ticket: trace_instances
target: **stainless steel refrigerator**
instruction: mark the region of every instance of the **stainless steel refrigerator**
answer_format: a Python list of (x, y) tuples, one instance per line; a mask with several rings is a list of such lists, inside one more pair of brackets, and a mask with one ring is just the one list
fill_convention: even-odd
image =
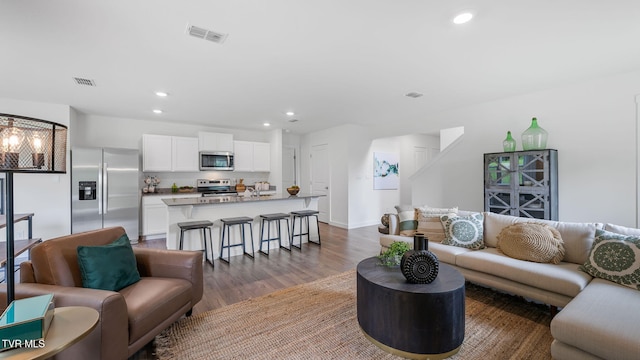
[(71, 175), (72, 181), (71, 220), (71, 232), (74, 233), (121, 225), (125, 230), (131, 242), (136, 243), (139, 237), (140, 178), (140, 163), (138, 150), (106, 148), (85, 148), (73, 147), (71, 151)]

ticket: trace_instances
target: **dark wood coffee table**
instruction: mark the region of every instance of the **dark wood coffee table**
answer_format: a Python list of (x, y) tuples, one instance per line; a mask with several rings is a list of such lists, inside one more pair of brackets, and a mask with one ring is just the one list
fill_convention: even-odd
[(431, 284), (416, 284), (408, 283), (398, 267), (392, 268), (381, 265), (379, 259), (373, 257), (361, 261), (357, 267), (357, 318), (363, 332), (368, 339), (385, 351), (408, 358), (421, 359), (439, 359), (448, 357), (457, 353), (464, 339), (465, 321), (465, 279), (455, 268), (440, 262), (438, 277)]

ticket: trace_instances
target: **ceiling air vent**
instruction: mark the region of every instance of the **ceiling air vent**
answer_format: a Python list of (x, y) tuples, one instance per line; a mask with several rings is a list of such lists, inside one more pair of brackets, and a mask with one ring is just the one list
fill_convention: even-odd
[(222, 44), (227, 38), (228, 34), (219, 33), (214, 31), (187, 24), (187, 33), (192, 36), (195, 37), (217, 43)]
[(289, 121), (290, 123), (294, 123), (300, 121), (297, 119), (290, 119)]
[(405, 96), (413, 98), (417, 98), (423, 96), (423, 94), (422, 93), (414, 92), (410, 92), (406, 94), (405, 95)]
[(94, 80), (76, 77), (73, 77), (74, 81), (79, 85), (92, 86), (96, 87), (96, 84)]

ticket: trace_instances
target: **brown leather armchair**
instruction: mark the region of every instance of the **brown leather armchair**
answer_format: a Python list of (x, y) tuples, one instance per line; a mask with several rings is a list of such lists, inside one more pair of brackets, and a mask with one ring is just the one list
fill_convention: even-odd
[[(72, 306), (86, 306), (96, 309), (101, 317), (95, 329), (84, 339), (57, 355), (55, 359), (126, 359), (143, 347), (164, 329), (185, 314), (189, 315), (194, 305), (203, 297), (203, 282), (202, 252), (133, 248), (141, 280), (117, 292), (83, 288), (76, 250), (79, 245), (103, 245), (111, 243), (125, 233), (123, 227), (115, 227), (64, 236), (45, 241), (31, 249), (31, 260), (20, 263), (21, 284), (16, 284), (16, 299), (49, 293), (54, 293), (55, 307)], [(6, 290), (2, 289), (1, 298), (2, 304), (6, 304)]]

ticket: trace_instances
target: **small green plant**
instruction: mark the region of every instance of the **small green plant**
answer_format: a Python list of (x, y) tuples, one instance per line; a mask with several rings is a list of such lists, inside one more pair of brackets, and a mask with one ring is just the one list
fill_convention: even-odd
[(392, 243), (389, 247), (387, 251), (386, 251), (377, 257), (382, 261), (382, 265), (389, 266), (396, 266), (400, 264), (400, 261), (405, 252), (410, 250), (409, 244), (403, 242), (397, 241)]

